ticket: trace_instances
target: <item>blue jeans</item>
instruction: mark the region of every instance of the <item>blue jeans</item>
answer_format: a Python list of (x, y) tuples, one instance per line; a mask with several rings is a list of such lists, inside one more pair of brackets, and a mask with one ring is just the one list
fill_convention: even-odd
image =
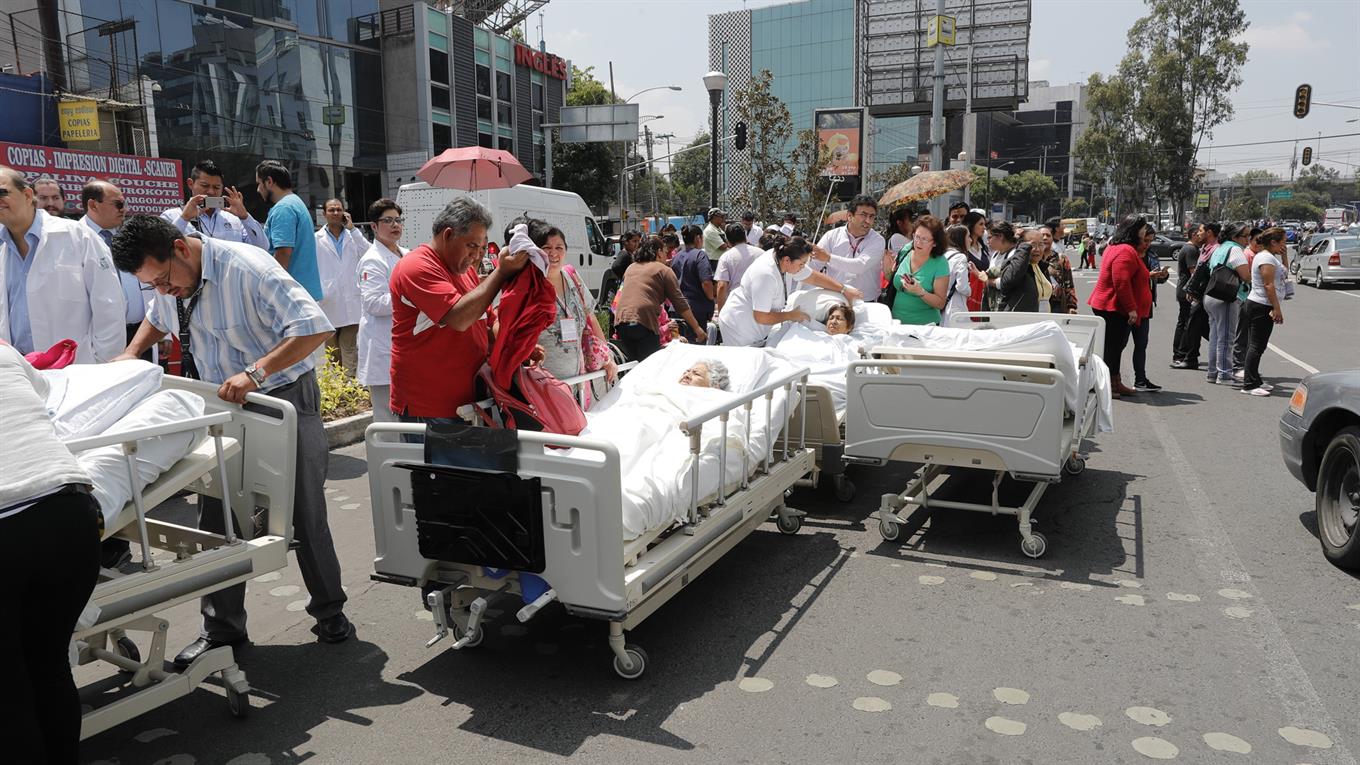
[(1239, 311), (1236, 301), (1228, 303), (1206, 295), (1204, 299), (1204, 306), (1209, 319), (1210, 332), (1207, 369), (1209, 374), (1219, 377), (1226, 376), (1231, 377), (1233, 370), (1233, 345)]

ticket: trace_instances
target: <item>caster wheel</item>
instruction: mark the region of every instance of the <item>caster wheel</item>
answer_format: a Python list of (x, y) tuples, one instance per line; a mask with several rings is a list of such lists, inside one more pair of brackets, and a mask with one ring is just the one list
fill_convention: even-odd
[(233, 716), (239, 718), (244, 718), (248, 716), (251, 709), (250, 702), (249, 691), (241, 692), (236, 691), (229, 682), (225, 687), (227, 700), (230, 711)]
[[(115, 641), (113, 647), (113, 651), (120, 656), (140, 663), (141, 659), (139, 650), (136, 645), (130, 638), (123, 636)], [(129, 670), (120, 669), (119, 671), (124, 673), (131, 674)]]
[(854, 499), (856, 492), (856, 485), (848, 479), (842, 478), (835, 483), (835, 496), (838, 501), (845, 502), (849, 502)]
[[(472, 639), (462, 647), (465, 649), (479, 647), (483, 641), (485, 633), (479, 624), (472, 634)], [(454, 625), (452, 630), (455, 640), (461, 639), (465, 633), (462, 629)]]
[(1033, 532), (1029, 540), (1022, 540), (1021, 545), (1022, 552), (1028, 557), (1037, 559), (1043, 556), (1046, 551), (1047, 545), (1046, 539), (1041, 533)]
[(789, 516), (777, 515), (775, 520), (778, 530), (782, 533), (788, 535), (793, 535), (798, 533), (802, 525), (802, 517), (791, 515)]
[(1079, 475), (1086, 469), (1086, 460), (1074, 457), (1068, 459), (1064, 465), (1064, 469), (1066, 473), (1073, 476)]
[(640, 678), (646, 670), (648, 661), (647, 653), (637, 645), (630, 644), (625, 646), (625, 653), (630, 661), (626, 667), (617, 655), (614, 657), (613, 664), (614, 671), (624, 680), (635, 680)]
[(883, 520), (879, 520), (879, 530), (882, 537), (885, 541), (892, 542), (897, 541), (900, 534), (900, 526), (894, 522)]

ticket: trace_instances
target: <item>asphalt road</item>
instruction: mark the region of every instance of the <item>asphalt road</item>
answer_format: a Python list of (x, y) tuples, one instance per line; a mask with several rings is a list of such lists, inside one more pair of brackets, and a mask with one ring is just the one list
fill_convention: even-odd
[[(797, 491), (789, 503), (814, 514), (795, 537), (760, 529), (630, 635), (652, 658), (647, 676), (629, 684), (612, 674), (603, 624), (575, 619), (552, 607), (523, 627), (503, 612), (475, 650), (425, 649), (433, 628), (412, 589), (371, 582), (371, 515), (362, 445), (333, 452), (327, 492), (358, 638), (337, 646), (314, 643), (295, 566), (249, 585), (252, 646), (239, 659), (256, 691), (252, 717), (231, 719), (218, 685), (85, 742), (86, 763), (397, 763), (430, 761), (648, 763), (691, 762), (1135, 763), (1152, 758), (1199, 762), (1355, 764), (1360, 748), (1356, 660), (1360, 639), (1360, 585), (1323, 559), (1316, 539), (1311, 495), (1287, 474), (1279, 458), (1276, 423), (1304, 370), (1360, 367), (1360, 292), (1299, 287), (1262, 367), (1277, 394), (1260, 400), (1205, 383), (1201, 373), (1167, 370), (1174, 301), (1166, 287), (1152, 329), (1149, 375), (1166, 390), (1115, 403), (1115, 431), (1095, 438), (1086, 472), (1050, 489), (1036, 514), (1050, 551), (1038, 562), (1021, 555), (1013, 519), (940, 511), (900, 544), (884, 544), (871, 517), (881, 494), (902, 488), (908, 467), (852, 470), (858, 498), (842, 505), (826, 491)], [(196, 607), (171, 610), (171, 653), (197, 634)], [(986, 479), (967, 477), (951, 482), (945, 492), (976, 492)], [(1083, 294), (1094, 281), (1090, 272), (1076, 272)]]

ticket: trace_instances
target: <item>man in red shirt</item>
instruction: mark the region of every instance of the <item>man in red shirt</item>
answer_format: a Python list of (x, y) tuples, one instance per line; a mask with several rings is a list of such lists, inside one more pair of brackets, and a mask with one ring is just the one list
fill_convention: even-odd
[(475, 270), (486, 248), (486, 233), (493, 220), (489, 211), (473, 199), (461, 197), (448, 204), (434, 222), (431, 241), (416, 248), (396, 263), (390, 280), (393, 312), (391, 379), (391, 409), (404, 422), (432, 422), (456, 420), (458, 407), (474, 402), (474, 381), (478, 371), (487, 360), (495, 315), (490, 306), (498, 293), (528, 262), (528, 253), (502, 253), (494, 271), (480, 284)]

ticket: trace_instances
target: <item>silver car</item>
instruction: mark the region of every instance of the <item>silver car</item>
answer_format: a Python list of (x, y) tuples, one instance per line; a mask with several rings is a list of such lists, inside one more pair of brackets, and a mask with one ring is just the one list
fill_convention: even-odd
[(1352, 235), (1330, 235), (1314, 236), (1301, 250), (1299, 256), (1293, 260), (1292, 267), (1299, 283), (1309, 283), (1318, 288), (1324, 288), (1329, 284), (1340, 282), (1360, 282), (1360, 236)]
[(1283, 460), (1289, 472), (1315, 494), (1316, 519), (1321, 545), (1326, 558), (1342, 568), (1360, 569), (1360, 419), (1360, 373), (1359, 369), (1316, 373), (1306, 378), (1297, 386), (1279, 423), (1280, 443)]

